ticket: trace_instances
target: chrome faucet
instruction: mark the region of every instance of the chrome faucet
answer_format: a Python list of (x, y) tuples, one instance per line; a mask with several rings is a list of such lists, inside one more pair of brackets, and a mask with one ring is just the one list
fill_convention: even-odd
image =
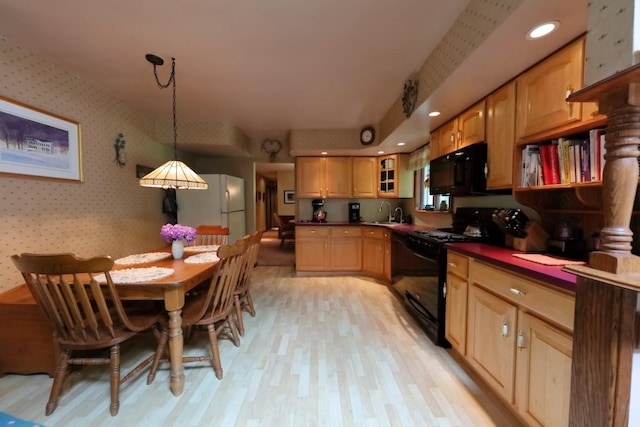
[(392, 222), (391, 205), (390, 203), (386, 201), (382, 201), (379, 208), (379, 212), (382, 212), (383, 205), (386, 204), (387, 204), (389, 208), (389, 212), (388, 221), (389, 223)]
[(399, 221), (396, 222), (403, 223), (403, 212), (401, 207), (399, 206), (395, 208), (394, 213), (394, 218), (395, 216), (395, 212), (400, 211)]

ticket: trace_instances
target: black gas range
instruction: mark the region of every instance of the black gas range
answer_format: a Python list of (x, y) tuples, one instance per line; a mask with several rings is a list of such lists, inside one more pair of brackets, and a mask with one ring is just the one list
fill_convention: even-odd
[(408, 248), (425, 256), (430, 256), (435, 259), (439, 256), (440, 252), (444, 250), (445, 243), (462, 242), (468, 242), (482, 240), (475, 237), (465, 235), (454, 232), (452, 228), (444, 229), (422, 230), (417, 230), (407, 234), (405, 240)]
[[(446, 243), (471, 242), (499, 243), (504, 242), (504, 236), (491, 218), (495, 208), (458, 208), (453, 216), (453, 226), (449, 228), (413, 231), (405, 235), (403, 239), (395, 242), (392, 252), (393, 287), (403, 299), (409, 310), (420, 322), (429, 337), (439, 346), (451, 347), (445, 337), (446, 275)], [(394, 270), (394, 265), (400, 266)]]

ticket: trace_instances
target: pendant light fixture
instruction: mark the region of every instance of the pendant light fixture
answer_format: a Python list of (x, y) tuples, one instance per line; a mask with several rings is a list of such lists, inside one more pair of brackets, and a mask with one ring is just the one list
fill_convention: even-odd
[(157, 66), (161, 66), (165, 63), (163, 59), (153, 54), (147, 54), (146, 59), (153, 65), (154, 75), (159, 88), (164, 89), (172, 85), (173, 93), (173, 109), (174, 159), (165, 163), (140, 179), (139, 184), (144, 187), (153, 187), (167, 189), (171, 188), (176, 189), (207, 189), (207, 183), (191, 169), (177, 158), (177, 131), (176, 108), (176, 90), (175, 67), (175, 58), (172, 58), (172, 65), (170, 77), (166, 84), (162, 84), (159, 80), (157, 72)]

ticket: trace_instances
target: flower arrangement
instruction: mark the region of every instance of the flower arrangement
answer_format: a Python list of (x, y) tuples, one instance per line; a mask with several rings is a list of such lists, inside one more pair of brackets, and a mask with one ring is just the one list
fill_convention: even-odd
[(160, 234), (165, 241), (170, 243), (176, 240), (180, 240), (184, 239), (189, 243), (193, 242), (196, 238), (196, 231), (193, 227), (186, 226), (179, 224), (172, 224), (168, 223), (162, 226)]

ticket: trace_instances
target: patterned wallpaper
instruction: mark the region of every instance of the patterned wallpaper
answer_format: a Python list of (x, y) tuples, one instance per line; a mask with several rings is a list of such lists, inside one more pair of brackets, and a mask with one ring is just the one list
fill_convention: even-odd
[(587, 26), (590, 30), (586, 42), (585, 73), (584, 82), (586, 86), (627, 68), (639, 62), (639, 57), (634, 58), (634, 52), (640, 50), (640, 46), (634, 46), (634, 19), (640, 19), (640, 11), (637, 10), (640, 6), (636, 0), (589, 0), (588, 5), (588, 21)]
[[(173, 156), (171, 147), (154, 142), (154, 122), (148, 117), (132, 109), (113, 96), (46, 61), (6, 41), (0, 40), (0, 95), (81, 123), (81, 136), (84, 182), (60, 181), (17, 175), (0, 175), (0, 229), (3, 237), (0, 249), (0, 293), (24, 282), (10, 260), (12, 254), (24, 252), (73, 252), (85, 257), (107, 254), (116, 258), (124, 255), (153, 249), (163, 245), (158, 231), (167, 218), (161, 211), (163, 190), (139, 187), (135, 171), (136, 163), (155, 167)], [(121, 167), (114, 163), (115, 152), (113, 145), (119, 132), (125, 135), (127, 164)]]
[[(319, 147), (330, 150), (333, 149), (358, 149), (362, 148), (360, 141), (360, 129), (309, 129), (307, 130), (291, 130), (289, 137), (289, 142), (291, 150), (312, 149)], [(377, 145), (383, 138), (377, 138)]]

